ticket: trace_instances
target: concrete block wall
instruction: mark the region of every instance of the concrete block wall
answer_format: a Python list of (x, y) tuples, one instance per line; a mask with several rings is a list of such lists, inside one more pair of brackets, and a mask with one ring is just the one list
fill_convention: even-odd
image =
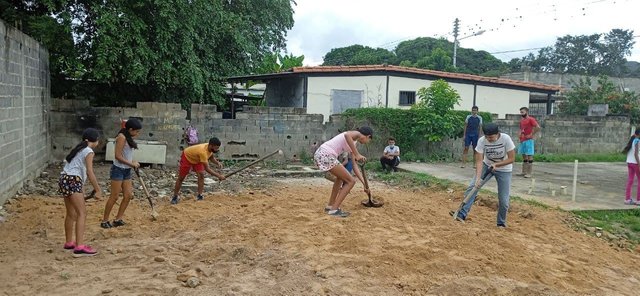
[(183, 131), (187, 123), (186, 116), (186, 111), (182, 110), (180, 104), (147, 102), (138, 102), (135, 108), (103, 107), (91, 107), (88, 101), (82, 100), (71, 100), (53, 99), (51, 120), (53, 160), (62, 161), (66, 155), (81, 139), (82, 130), (91, 127), (100, 130), (102, 134), (102, 140), (96, 151), (96, 160), (102, 160), (106, 151), (106, 139), (115, 138), (120, 128), (121, 120), (136, 118), (142, 121), (143, 128), (137, 139), (151, 141), (163, 141), (167, 143), (167, 164), (171, 165), (176, 164), (178, 160)]
[(47, 50), (35, 40), (0, 20), (0, 204), (2, 204), (18, 190), (24, 181), (34, 177), (45, 167), (50, 157), (50, 145), (51, 139), (48, 127), (50, 102), (49, 57)]
[[(555, 114), (536, 119), (542, 127), (541, 131), (536, 135), (535, 146), (536, 153), (549, 154), (574, 153), (613, 153), (621, 151), (631, 135), (631, 125), (628, 117), (622, 116), (595, 117), (570, 115), (559, 115)], [(520, 130), (519, 125), (521, 118), (520, 114), (508, 114), (505, 119), (493, 119), (500, 127), (501, 131), (510, 135), (517, 147), (519, 143)]]
[[(597, 76), (592, 76), (569, 74), (563, 74), (525, 71), (521, 72), (509, 73), (501, 76), (501, 78), (541, 83), (552, 85), (559, 85), (563, 88), (563, 92), (569, 91), (577, 83), (582, 79), (590, 78), (594, 89), (598, 86), (597, 82), (598, 78)], [(636, 93), (640, 92), (640, 78), (628, 77), (608, 77), (609, 80), (621, 88), (626, 90), (636, 92)]]
[[(253, 160), (279, 149), (283, 150), (287, 160), (310, 158), (319, 145), (342, 131), (360, 126), (367, 123), (349, 122), (339, 115), (332, 115), (326, 124), (321, 114), (306, 114), (306, 108), (282, 107), (265, 107), (245, 106), (245, 112), (236, 114), (236, 119), (222, 119), (222, 113), (216, 111), (216, 106), (193, 104), (191, 108), (191, 120), (186, 119), (187, 113), (177, 104), (139, 102), (135, 108), (90, 107), (87, 101), (68, 101), (55, 99), (53, 105), (53, 111), (51, 115), (52, 146), (55, 159), (61, 160), (71, 148), (77, 144), (82, 130), (87, 127), (94, 127), (102, 130), (106, 138), (114, 138), (119, 128), (120, 120), (135, 117), (142, 120), (143, 130), (138, 139), (167, 142), (166, 165), (171, 166), (177, 165), (181, 152), (187, 145), (183, 140), (184, 129), (190, 124), (198, 129), (200, 143), (206, 143), (212, 137), (217, 137), (223, 142), (219, 158), (233, 160)], [(553, 115), (540, 120), (543, 130), (539, 135), (536, 146), (538, 153), (586, 153), (618, 151), (628, 138), (630, 127), (627, 117), (577, 117)], [(458, 158), (463, 150), (462, 139), (447, 139), (438, 143), (425, 142), (411, 148), (398, 143), (404, 151), (413, 151), (424, 157), (429, 154)], [(386, 144), (387, 134), (373, 126), (376, 132), (373, 143), (362, 147), (360, 152), (372, 160), (377, 159)], [(520, 115), (508, 115), (506, 119), (494, 119), (501, 127), (502, 131), (511, 135), (517, 145), (518, 140)], [(102, 145), (96, 149), (98, 160), (105, 150)]]
[(245, 112), (236, 114), (236, 119), (222, 119), (221, 116), (203, 118), (193, 111), (198, 109), (197, 105), (192, 105), (192, 116), (191, 123), (198, 128), (201, 142), (206, 142), (211, 137), (217, 137), (221, 140), (223, 145), (221, 149), (220, 158), (225, 159), (256, 159), (276, 150), (283, 150), (286, 159), (298, 159), (311, 156), (316, 147), (326, 139), (322, 114), (306, 114), (306, 108), (280, 107), (264, 107), (244, 106)]
[[(188, 146), (183, 139), (183, 132), (189, 124), (197, 128), (200, 143), (206, 143), (212, 137), (218, 137), (223, 144), (219, 155), (220, 159), (247, 160), (256, 159), (276, 150), (283, 150), (286, 159), (299, 159), (312, 156), (316, 148), (327, 139), (338, 133), (344, 124), (340, 121), (324, 123), (323, 116), (319, 114), (306, 114), (305, 108), (256, 107), (246, 106), (244, 113), (238, 113), (236, 119), (222, 119), (222, 113), (216, 111), (216, 106), (195, 104), (191, 105), (191, 120), (186, 120), (187, 112), (181, 109), (179, 104), (171, 104), (148, 102), (138, 102), (136, 108), (90, 107), (87, 101), (53, 99), (51, 122), (53, 137), (52, 141), (53, 159), (60, 161), (80, 140), (80, 135), (85, 128), (92, 127), (102, 131), (104, 140), (115, 137), (119, 129), (120, 120), (134, 117), (142, 120), (143, 128), (138, 140), (163, 141), (167, 144), (166, 165), (176, 167), (182, 150)], [(96, 148), (97, 160), (102, 160), (106, 151), (105, 142)]]
[[(582, 153), (615, 153), (621, 151), (631, 135), (631, 125), (628, 117), (622, 116), (590, 117), (586, 116), (559, 115), (550, 115), (543, 118), (536, 118), (543, 129), (536, 136), (535, 150), (537, 154), (541, 153), (554, 154), (569, 153), (573, 154)], [(408, 147), (399, 142), (397, 143), (403, 152), (412, 151), (423, 157), (430, 155), (444, 156), (460, 160), (463, 149), (463, 138), (451, 138), (438, 142), (422, 142), (414, 147)], [(519, 135), (520, 131), (519, 124), (522, 117), (518, 114), (507, 114), (505, 119), (498, 119), (495, 115), (492, 120), (499, 125), (501, 132), (510, 135), (517, 147), (519, 143)], [(374, 130), (375, 137), (373, 141), (360, 152), (369, 157), (379, 157), (388, 137), (393, 136), (392, 132), (380, 130), (374, 125), (370, 125)], [(347, 122), (339, 125), (353, 127), (365, 124), (365, 122)]]

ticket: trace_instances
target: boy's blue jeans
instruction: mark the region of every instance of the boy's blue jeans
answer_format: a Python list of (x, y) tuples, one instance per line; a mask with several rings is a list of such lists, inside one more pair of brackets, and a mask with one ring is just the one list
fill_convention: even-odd
[[(510, 196), (510, 191), (512, 172), (506, 172), (494, 171), (493, 174), (497, 182), (498, 188), (498, 202), (497, 225), (506, 225), (506, 217), (509, 206)], [(468, 203), (459, 211), (458, 216), (465, 220), (477, 196), (477, 193), (471, 196)], [(465, 196), (472, 190), (475, 185), (477, 176), (474, 176), (465, 192)], [(483, 163), (482, 176), (488, 170), (488, 166)]]

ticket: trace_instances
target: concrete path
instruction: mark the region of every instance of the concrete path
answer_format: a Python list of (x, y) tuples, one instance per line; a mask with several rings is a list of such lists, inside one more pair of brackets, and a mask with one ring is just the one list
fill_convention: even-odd
[[(639, 207), (624, 205), (625, 184), (627, 177), (627, 170), (626, 163), (578, 163), (578, 179), (575, 202), (572, 201), (573, 163), (539, 163), (534, 163), (534, 176), (531, 180), (514, 175), (521, 171), (521, 164), (515, 164), (513, 172), (511, 195), (541, 202), (551, 206), (557, 206), (566, 210), (634, 209)], [(409, 171), (428, 174), (439, 178), (451, 180), (461, 184), (468, 185), (473, 175), (473, 169), (468, 164), (466, 168), (460, 168), (460, 163), (401, 163), (399, 168)], [(497, 192), (496, 182), (492, 180), (482, 188)], [(532, 179), (536, 181), (533, 190), (529, 193), (532, 183)], [(566, 186), (566, 195), (563, 195), (561, 186)], [(632, 196), (635, 200), (635, 185)], [(552, 190), (555, 190), (555, 196), (552, 195)]]

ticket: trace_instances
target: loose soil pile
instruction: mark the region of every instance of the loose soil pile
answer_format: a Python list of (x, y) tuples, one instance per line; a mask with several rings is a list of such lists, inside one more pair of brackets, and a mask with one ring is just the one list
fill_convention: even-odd
[[(0, 293), (6, 295), (384, 295), (635, 295), (640, 283), (638, 254), (609, 246), (606, 241), (572, 230), (565, 221), (568, 217), (566, 213), (513, 203), (508, 218), (509, 229), (495, 228), (495, 203), (487, 202), (474, 206), (467, 223), (455, 222), (447, 213), (460, 203), (461, 192), (399, 190), (371, 181), (373, 193), (387, 201), (383, 208), (363, 208), (359, 202), (366, 197), (359, 183), (342, 206), (352, 214), (347, 219), (330, 217), (322, 212), (331, 188), (330, 183), (321, 178), (295, 179), (269, 179), (250, 172), (237, 178), (210, 185), (204, 201), (196, 202), (190, 194), (175, 206), (168, 205), (168, 197), (161, 199), (157, 209), (161, 217), (155, 222), (150, 220), (150, 208), (139, 191), (125, 214), (126, 226), (105, 230), (98, 227), (105, 200), (88, 202), (87, 239), (100, 253), (95, 257), (73, 258), (69, 251), (62, 250), (64, 207), (62, 197), (36, 195), (26, 195), (6, 205), (7, 221), (0, 224)], [(172, 192), (171, 172), (147, 170), (148, 174), (160, 176), (151, 181), (156, 192)], [(108, 167), (101, 167), (97, 177), (105, 181)], [(44, 179), (54, 184), (56, 168)], [(46, 188), (45, 183), (36, 181), (34, 185)]]

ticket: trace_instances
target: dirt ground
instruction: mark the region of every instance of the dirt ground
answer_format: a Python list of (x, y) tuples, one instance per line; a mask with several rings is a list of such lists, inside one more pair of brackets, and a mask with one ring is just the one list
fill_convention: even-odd
[[(637, 295), (640, 279), (637, 271), (640, 261), (638, 253), (612, 247), (605, 241), (571, 229), (567, 222), (569, 216), (562, 212), (512, 202), (507, 229), (496, 229), (494, 203), (490, 199), (474, 207), (466, 224), (454, 222), (448, 214), (460, 201), (461, 191), (402, 190), (372, 181), (373, 195), (385, 198), (386, 204), (381, 208), (363, 208), (359, 203), (365, 196), (359, 183), (342, 207), (352, 215), (346, 219), (330, 217), (321, 211), (330, 192), (330, 183), (320, 178), (267, 178), (254, 171), (217, 184), (207, 185), (208, 193), (204, 201), (196, 202), (191, 194), (176, 206), (169, 205), (166, 197), (159, 202), (159, 220), (151, 222), (149, 206), (145, 200), (135, 199), (125, 214), (126, 226), (107, 230), (98, 227), (105, 200), (88, 202), (88, 240), (100, 253), (95, 257), (73, 258), (69, 251), (62, 250), (64, 206), (61, 197), (30, 195), (15, 199), (4, 206), (9, 214), (0, 226), (0, 295), (359, 295)], [(171, 192), (170, 181), (151, 178), (157, 192)], [(177, 278), (185, 272), (199, 279), (199, 285), (193, 289)], [(99, 178), (106, 181), (106, 167), (100, 167)], [(149, 172), (170, 178), (172, 171)], [(53, 173), (47, 177), (51, 184), (55, 178)]]

